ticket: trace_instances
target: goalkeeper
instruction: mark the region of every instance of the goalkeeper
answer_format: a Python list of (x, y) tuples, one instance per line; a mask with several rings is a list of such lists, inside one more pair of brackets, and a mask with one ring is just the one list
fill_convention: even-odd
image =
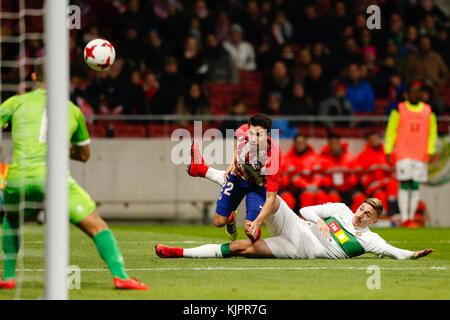
[[(46, 139), (47, 133), (46, 92), (43, 77), (43, 70), (40, 66), (32, 76), (36, 89), (25, 94), (13, 96), (0, 105), (1, 127), (10, 121), (14, 146), (14, 152), (5, 185), (4, 194), (4, 201), (6, 212), (3, 222), (2, 243), (4, 272), (0, 282), (0, 288), (11, 289), (15, 287), (15, 272), (17, 255), (20, 243), (20, 225), (19, 212), (21, 208), (21, 204), (25, 203), (25, 216), (34, 211), (38, 203), (44, 202), (46, 174)], [(68, 175), (69, 209), (70, 222), (77, 226), (92, 238), (100, 255), (107, 265), (114, 278), (114, 286), (119, 289), (128, 289), (149, 290), (146, 286), (135, 279), (129, 277), (125, 269), (122, 254), (114, 236), (98, 213), (95, 203), (70, 175)], [(90, 139), (83, 114), (79, 108), (72, 103), (68, 101), (69, 115), (70, 159), (87, 162), (90, 155)]]

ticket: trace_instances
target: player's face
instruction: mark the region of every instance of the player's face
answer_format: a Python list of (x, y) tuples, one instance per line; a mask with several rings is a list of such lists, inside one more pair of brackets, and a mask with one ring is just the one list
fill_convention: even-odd
[(259, 151), (265, 148), (267, 143), (267, 139), (268, 135), (267, 130), (260, 126), (256, 126), (250, 125), (249, 130), (249, 141), (250, 145), (254, 147), (258, 147)]
[(370, 205), (366, 203), (362, 203), (357, 210), (354, 215), (352, 219), (352, 221), (353, 225), (357, 227), (364, 228), (374, 224), (377, 222), (377, 217), (375, 209)]

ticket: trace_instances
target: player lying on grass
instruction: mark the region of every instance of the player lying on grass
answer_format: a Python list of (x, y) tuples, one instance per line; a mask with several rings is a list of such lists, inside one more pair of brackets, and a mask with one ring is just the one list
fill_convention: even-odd
[[(13, 96), (0, 105), (1, 127), (10, 121), (12, 126), (12, 133), (14, 145), (14, 153), (5, 185), (4, 194), (5, 207), (7, 212), (3, 220), (2, 246), (3, 252), (4, 273), (0, 281), (0, 289), (11, 289), (15, 287), (15, 271), (17, 255), (20, 244), (20, 224), (19, 211), (22, 203), (26, 202), (25, 215), (35, 210), (36, 203), (44, 202), (46, 178), (46, 94), (41, 67), (38, 72), (33, 74), (36, 82), (37, 89), (20, 96)], [(124, 264), (122, 254), (114, 236), (98, 213), (95, 203), (70, 175), (68, 175), (69, 209), (70, 222), (77, 226), (93, 239), (100, 255), (107, 264), (114, 278), (114, 286), (119, 289), (129, 289), (148, 290), (148, 287), (127, 275)], [(90, 154), (89, 144), (90, 140), (83, 114), (77, 106), (70, 102), (66, 105), (69, 109), (70, 149), (70, 159), (86, 162), (89, 158)]]
[[(417, 259), (432, 253), (434, 249), (426, 249), (414, 252), (397, 248), (390, 245), (377, 234), (370, 231), (369, 226), (374, 225), (383, 210), (383, 203), (377, 198), (367, 198), (354, 213), (344, 203), (331, 203), (301, 208), (300, 213), (306, 221), (297, 216), (278, 195), (274, 205), (275, 212), (264, 217), (260, 215), (252, 222), (257, 226), (264, 222), (272, 237), (265, 239), (260, 239), (254, 242), (249, 239), (235, 241), (225, 244), (210, 244), (188, 249), (169, 247), (159, 244), (155, 247), (157, 255), (162, 258), (188, 257), (193, 258), (205, 258), (218, 257), (225, 258), (235, 256), (292, 259), (311, 259), (315, 258), (338, 259), (352, 258), (368, 252), (378, 255), (379, 257), (386, 256), (397, 259)], [(223, 171), (208, 167), (205, 177), (219, 184), (223, 183)]]
[[(264, 114), (258, 114), (249, 118), (248, 123), (241, 126), (236, 132), (236, 142), (232, 160), (227, 169), (221, 174), (223, 178), (221, 182), (222, 189), (217, 201), (216, 212), (214, 216), (214, 226), (219, 227), (227, 226), (227, 234), (230, 240), (237, 239), (236, 218), (235, 211), (242, 200), (246, 197), (246, 218), (245, 231), (248, 237), (254, 240), (259, 239), (261, 234), (259, 227), (253, 232), (256, 226), (253, 222), (260, 212), (264, 215), (274, 211), (274, 204), (278, 189), (279, 182), (281, 152), (277, 144), (270, 136), (272, 125), (272, 119)], [(195, 177), (204, 177), (208, 167), (206, 166), (198, 148), (198, 144), (195, 140), (191, 148), (191, 163), (188, 167), (188, 174)]]

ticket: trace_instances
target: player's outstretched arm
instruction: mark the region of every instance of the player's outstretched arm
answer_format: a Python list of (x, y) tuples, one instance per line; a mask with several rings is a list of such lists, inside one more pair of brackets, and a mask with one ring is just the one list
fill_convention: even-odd
[(422, 257), (424, 257), (430, 254), (435, 251), (432, 249), (428, 248), (420, 251), (417, 251), (413, 253), (412, 259), (418, 259)]

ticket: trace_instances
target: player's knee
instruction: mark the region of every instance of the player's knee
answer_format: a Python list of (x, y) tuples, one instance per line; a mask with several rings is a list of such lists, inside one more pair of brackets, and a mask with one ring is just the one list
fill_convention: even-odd
[(221, 227), (225, 226), (228, 220), (228, 217), (225, 217), (220, 215), (216, 213), (214, 217), (214, 219), (213, 223), (215, 227)]
[(230, 243), (230, 250), (235, 253), (238, 252), (244, 252), (249, 249), (252, 245), (252, 242), (249, 240), (240, 240), (238, 241), (234, 241)]

